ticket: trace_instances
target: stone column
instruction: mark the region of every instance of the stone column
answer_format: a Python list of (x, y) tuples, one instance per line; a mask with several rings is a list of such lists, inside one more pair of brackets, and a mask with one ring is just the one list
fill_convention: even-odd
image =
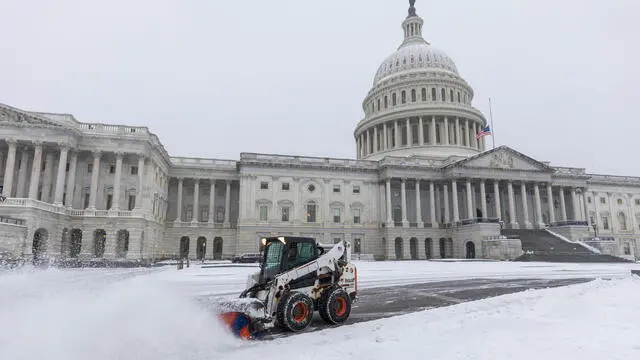
[(527, 228), (531, 227), (531, 222), (529, 217), (528, 206), (526, 188), (526, 183), (523, 181), (521, 184), (521, 192), (523, 211), (523, 221), (522, 228)]
[(8, 198), (12, 196), (12, 192), (14, 172), (17, 148), (17, 141), (13, 139), (6, 139), (9, 147), (5, 169), (2, 194)]
[(28, 197), (31, 199), (38, 199), (38, 190), (40, 181), (40, 177), (42, 158), (42, 142), (38, 141), (34, 141), (34, 158), (33, 162), (30, 182), (29, 193)]
[(485, 180), (481, 180), (480, 183), (480, 188), (481, 204), (481, 208), (483, 219), (487, 219), (488, 217), (487, 203), (486, 196)]
[(564, 189), (565, 188), (561, 187), (559, 189), (560, 200), (561, 212), (562, 217), (562, 221), (567, 221), (567, 215), (565, 198)]
[(374, 126), (373, 133), (373, 153), (378, 152), (378, 137), (377, 126)]
[(113, 196), (114, 200), (113, 202), (114, 206), (111, 208), (115, 211), (120, 210), (120, 198), (121, 190), (120, 192), (121, 184), (122, 171), (123, 159), (124, 153), (120, 152), (116, 152), (116, 164), (114, 184), (114, 189)]
[(416, 195), (416, 217), (417, 225), (420, 229), (424, 227), (424, 223), (422, 217), (421, 203), (420, 190), (420, 179), (416, 179), (415, 187)]
[(387, 223), (387, 227), (392, 226), (394, 225), (392, 213), (391, 192), (391, 179), (387, 178), (386, 181), (386, 201)]
[(551, 183), (548, 183), (547, 186), (548, 207), (549, 209), (549, 219), (550, 225), (554, 223), (556, 221), (555, 218), (555, 213), (553, 195), (553, 191)]
[(452, 223), (451, 222), (450, 199), (449, 196), (448, 186), (445, 182), (445, 184), (443, 184), (443, 192), (444, 212), (444, 220), (446, 224)]
[[(580, 212), (580, 207), (578, 202), (578, 198), (576, 192), (576, 188), (572, 186), (571, 191), (571, 195), (573, 214), (573, 220), (578, 221), (582, 220), (581, 219)], [(614, 215), (615, 214), (612, 214), (612, 219)]]
[(385, 122), (384, 124), (383, 122), (383, 136), (382, 134), (383, 139), (383, 143), (382, 150), (388, 150), (388, 130)]
[(177, 211), (176, 220), (174, 221), (181, 222), (182, 222), (183, 204), (182, 206), (183, 194), (183, 183), (184, 179), (182, 177), (178, 178), (178, 184), (177, 205)]
[(406, 178), (402, 178), (401, 181), (401, 199), (402, 215), (402, 219), (403, 227), (409, 226), (408, 225), (407, 215), (406, 198)]
[(193, 205), (193, 214), (191, 222), (195, 224), (199, 222), (199, 215), (198, 217), (199, 211), (199, 187), (200, 179), (196, 178), (194, 180), (194, 189), (193, 198), (194, 196)]
[(448, 117), (445, 116), (444, 121), (444, 133), (445, 135), (444, 140), (444, 144), (446, 145), (450, 145), (450, 134), (448, 121)]
[(424, 131), (423, 122), (423, 118), (421, 115), (419, 118), (419, 125), (418, 123), (419, 131), (418, 135), (419, 141), (419, 145), (422, 146), (424, 145)]
[(28, 192), (27, 185), (27, 170), (29, 157), (29, 153), (26, 146), (20, 148), (21, 157), (18, 178), (18, 182), (16, 192), (16, 197), (23, 198), (27, 197)]
[(411, 125), (410, 118), (407, 118), (405, 122), (405, 124), (407, 131), (407, 145), (408, 147), (412, 146), (412, 130)]
[(508, 194), (509, 208), (509, 212), (511, 220), (511, 224), (512, 228), (517, 228), (518, 226), (515, 209), (515, 201), (514, 196), (513, 185), (512, 181), (508, 181)]
[(208, 222), (210, 226), (214, 223), (215, 207), (215, 188), (216, 180), (214, 179), (210, 179), (210, 183), (209, 204), (209, 211)]
[(64, 204), (67, 208), (72, 208), (74, 199), (75, 187), (77, 167), (78, 154), (77, 150), (71, 154), (70, 164), (67, 183), (66, 186), (66, 196)]
[(45, 167), (43, 179), (42, 192), (42, 196), (41, 200), (44, 202), (51, 202), (51, 189), (53, 173), (54, 154), (50, 151), (46, 153)]
[[(457, 184), (456, 180), (452, 180), (452, 187), (453, 207), (453, 221), (454, 223), (458, 223), (460, 219), (459, 212), (458, 196), (457, 189)], [(446, 189), (445, 192), (446, 194)], [(446, 201), (449, 199), (445, 200)]]
[(542, 215), (541, 197), (540, 194), (539, 185), (538, 183), (534, 183), (534, 194), (535, 204), (536, 218), (537, 227), (541, 229), (545, 227), (544, 220), (543, 222)]
[(430, 181), (429, 185), (430, 197), (430, 216), (432, 227), (435, 228), (437, 227), (437, 223), (435, 201), (435, 186), (433, 181)]
[[(588, 205), (587, 192), (587, 188), (583, 188), (582, 191), (583, 207), (585, 215), (585, 219), (590, 228), (592, 224), (591, 219), (589, 212)], [(632, 228), (635, 233), (635, 215), (633, 209), (633, 196), (629, 196), (629, 208), (631, 217), (631, 221), (632, 225), (634, 225)], [(595, 200), (594, 198), (594, 202), (595, 204)]]
[(431, 123), (431, 145), (435, 145), (437, 144), (436, 125), (436, 120), (435, 116), (432, 116)]
[(497, 218), (501, 220), (502, 219), (501, 208), (500, 192), (499, 185), (499, 181), (494, 179), (493, 183), (494, 189), (494, 195), (496, 219)]
[(142, 209), (143, 205), (144, 189), (144, 183), (145, 161), (145, 156), (139, 153), (138, 158), (138, 179), (137, 196), (135, 204), (135, 209)]
[(468, 219), (474, 219), (475, 217), (473, 213), (473, 197), (472, 193), (471, 180), (467, 178), (466, 185), (466, 191), (467, 209), (467, 213)]
[(96, 202), (98, 186), (99, 182), (100, 171), (100, 167), (101, 151), (94, 151), (93, 154), (92, 178), (90, 193), (89, 209), (96, 210)]
[(394, 130), (395, 146), (392, 148), (396, 148), (400, 147), (401, 138), (400, 135), (398, 123), (398, 120), (394, 120)]
[(231, 180), (226, 180), (225, 204), (224, 217), (224, 222), (226, 228), (230, 225), (230, 200), (231, 184)]
[(58, 170), (56, 184), (54, 199), (54, 204), (56, 205), (63, 206), (63, 197), (65, 180), (67, 159), (68, 155), (69, 147), (67, 144), (59, 144), (60, 150), (60, 156), (58, 166)]

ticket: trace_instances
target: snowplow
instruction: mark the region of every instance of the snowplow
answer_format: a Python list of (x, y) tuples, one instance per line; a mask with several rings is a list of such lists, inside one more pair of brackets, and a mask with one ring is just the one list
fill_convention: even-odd
[(345, 240), (329, 245), (318, 244), (314, 238), (287, 236), (261, 238), (264, 249), (259, 271), (249, 276), (244, 290), (237, 298), (218, 303), (223, 311), (218, 316), (225, 326), (237, 336), (246, 339), (258, 339), (268, 332), (274, 330), (293, 332), (303, 331), (311, 324), (314, 314), (318, 313), (325, 323), (335, 325), (343, 323), (350, 317), (352, 303), (357, 299), (357, 268), (351, 261), (351, 244)]

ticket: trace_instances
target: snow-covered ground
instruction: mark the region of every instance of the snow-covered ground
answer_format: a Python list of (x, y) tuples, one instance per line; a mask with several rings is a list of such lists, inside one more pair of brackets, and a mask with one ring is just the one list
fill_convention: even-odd
[(170, 267), (147, 270), (29, 270), (0, 274), (0, 353), (3, 359), (18, 360), (133, 359), (137, 360), (180, 359), (361, 359), (418, 358), (441, 359), (581, 359), (640, 359), (640, 278), (631, 278), (629, 268), (640, 268), (634, 264), (566, 264), (475, 262), (417, 262), (358, 262), (360, 284), (362, 288), (481, 277), (502, 278), (571, 278), (588, 276), (612, 278), (568, 287), (519, 293), (401, 316), (288, 337), (268, 342), (246, 343), (231, 337), (218, 324), (212, 314), (202, 310), (193, 297), (205, 295), (236, 295), (242, 288), (247, 275), (257, 269), (250, 267), (203, 268), (196, 264), (182, 272)]

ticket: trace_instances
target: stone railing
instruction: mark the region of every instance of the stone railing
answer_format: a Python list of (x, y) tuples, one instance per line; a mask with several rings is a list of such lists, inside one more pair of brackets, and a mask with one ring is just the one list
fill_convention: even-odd
[(640, 177), (621, 176), (609, 175), (590, 175), (589, 183), (613, 184), (614, 185), (618, 184), (625, 185), (631, 185), (640, 186)]
[(85, 134), (90, 135), (113, 135), (136, 138), (147, 139), (155, 146), (161, 149), (165, 156), (169, 157), (168, 153), (160, 141), (158, 137), (154, 134), (146, 127), (115, 125), (91, 123), (78, 123), (76, 127)]
[(0, 216), (0, 223), (15, 225), (20, 226), (25, 226), (26, 222), (25, 220), (21, 219), (17, 219), (8, 217), (4, 217)]
[(140, 210), (135, 210), (131, 211), (125, 210), (103, 210), (81, 209), (73, 209), (48, 203), (33, 199), (23, 198), (7, 198), (5, 201), (0, 203), (0, 209), (4, 207), (11, 207), (30, 208), (63, 215), (75, 217), (137, 217), (146, 218), (149, 217)]
[(462, 226), (475, 224), (486, 223), (495, 224), (499, 224), (501, 219), (497, 218), (473, 218), (471, 219), (463, 219), (457, 222), (456, 225), (458, 226)]
[(578, 176), (585, 175), (586, 173), (585, 169), (583, 168), (558, 167), (553, 166), (553, 170), (554, 170), (556, 175)]
[(220, 168), (229, 169), (235, 170), (237, 166), (237, 161), (233, 160), (213, 159), (198, 158), (176, 157), (171, 157), (170, 159), (174, 166), (191, 167), (216, 168)]
[(551, 227), (573, 226), (589, 226), (588, 222), (586, 221), (569, 220), (567, 221), (560, 221), (551, 223)]
[(301, 156), (275, 155), (251, 153), (241, 153), (240, 161), (246, 163), (252, 163), (289, 166), (306, 166), (313, 167), (336, 168), (351, 168), (377, 170), (377, 162), (372, 161), (348, 159), (340, 159), (313, 157)]

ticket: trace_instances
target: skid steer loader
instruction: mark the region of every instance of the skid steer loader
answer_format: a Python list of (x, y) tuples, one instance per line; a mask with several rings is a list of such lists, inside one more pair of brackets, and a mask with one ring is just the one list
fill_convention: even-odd
[(261, 238), (264, 252), (259, 271), (249, 276), (245, 289), (238, 298), (220, 304), (225, 312), (219, 315), (220, 319), (238, 336), (249, 339), (253, 339), (269, 330), (276, 329), (294, 332), (302, 331), (310, 325), (315, 311), (328, 324), (342, 324), (349, 318), (351, 307), (357, 296), (357, 269), (351, 261), (351, 244), (345, 240), (331, 245), (318, 244), (313, 238), (303, 237), (282, 236)]

